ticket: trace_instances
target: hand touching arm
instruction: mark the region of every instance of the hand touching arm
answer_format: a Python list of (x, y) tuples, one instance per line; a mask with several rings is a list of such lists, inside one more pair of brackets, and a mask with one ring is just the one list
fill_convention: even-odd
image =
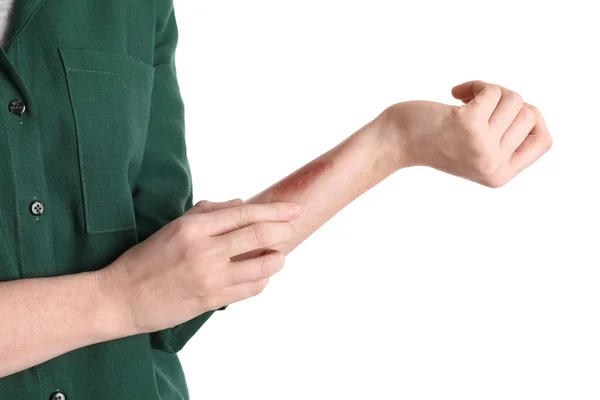
[[(424, 165), (492, 187), (502, 186), (550, 149), (552, 141), (541, 115), (535, 107), (524, 103), (518, 94), (498, 86), (476, 81), (458, 85), (452, 93), (466, 104), (460, 107), (421, 101), (399, 103), (388, 108), (372, 121), (332, 149), (247, 201), (250, 205), (240, 206), (239, 202), (189, 206), (182, 217), (156, 228), (143, 242), (129, 250), (108, 267), (95, 272), (0, 283), (0, 337), (0, 378), (82, 346), (139, 333), (153, 332), (180, 323), (177, 332), (168, 337), (165, 346), (177, 352), (205, 320), (192, 317), (257, 294), (265, 285), (269, 277), (283, 266), (283, 257), (350, 202), (398, 169), (416, 165)], [(284, 202), (299, 204), (303, 213), (291, 216)], [(279, 250), (263, 256), (265, 249)], [(186, 168), (182, 174), (184, 183), (188, 175)], [(52, 296), (58, 290), (60, 297)]]

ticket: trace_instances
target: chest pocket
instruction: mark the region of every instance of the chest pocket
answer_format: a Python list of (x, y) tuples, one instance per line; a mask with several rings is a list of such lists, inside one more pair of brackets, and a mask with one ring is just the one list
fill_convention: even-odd
[(135, 229), (135, 218), (132, 195), (132, 182), (140, 167), (145, 144), (150, 113), (154, 67), (122, 53), (89, 49), (59, 48), (65, 72), (75, 125), (84, 208), (85, 229), (88, 234), (95, 234)]

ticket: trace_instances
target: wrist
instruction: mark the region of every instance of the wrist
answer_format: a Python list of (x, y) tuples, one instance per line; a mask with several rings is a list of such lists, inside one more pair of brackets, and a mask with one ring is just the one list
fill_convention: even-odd
[(115, 265), (111, 264), (112, 265), (96, 271), (91, 271), (89, 278), (92, 283), (91, 285), (94, 300), (92, 301), (93, 313), (96, 317), (92, 323), (95, 325), (96, 331), (112, 339), (124, 337), (141, 333), (137, 328), (132, 317), (132, 313), (128, 304), (125, 284), (126, 280), (118, 277), (119, 268), (115, 268)]
[(355, 184), (364, 185), (368, 186), (381, 181), (396, 171), (401, 167), (400, 158), (397, 151), (395, 142), (388, 133), (387, 120), (381, 115), (369, 122), (349, 137), (338, 147), (343, 150), (343, 154), (342, 159), (346, 160), (350, 168), (345, 170), (350, 174), (363, 177), (365, 182)]
[(377, 127), (376, 131), (376, 135), (378, 139), (380, 151), (380, 157), (397, 170), (408, 167), (412, 165), (412, 158), (408, 132), (402, 122), (406, 111), (406, 107), (404, 107), (404, 103), (398, 103), (386, 109), (377, 116), (374, 121)]

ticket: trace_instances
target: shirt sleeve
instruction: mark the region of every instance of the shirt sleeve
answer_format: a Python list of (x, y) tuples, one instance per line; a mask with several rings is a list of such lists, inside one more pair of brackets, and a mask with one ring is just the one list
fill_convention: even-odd
[[(138, 238), (140, 243), (173, 220), (179, 217), (193, 206), (193, 190), (191, 173), (186, 151), (184, 115), (184, 106), (177, 79), (175, 61), (175, 53), (178, 37), (178, 32), (172, 0), (157, 0), (157, 17), (154, 56), (154, 82), (148, 134), (141, 168), (133, 194)], [(181, 324), (150, 334), (152, 347), (173, 353), (178, 352), (210, 317), (216, 310), (211, 310)]]

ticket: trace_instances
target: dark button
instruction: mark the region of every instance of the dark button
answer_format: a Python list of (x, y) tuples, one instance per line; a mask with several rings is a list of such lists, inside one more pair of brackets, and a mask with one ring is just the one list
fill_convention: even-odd
[(25, 113), (26, 109), (25, 103), (20, 99), (14, 99), (16, 100), (12, 100), (9, 104), (9, 111), (14, 114), (18, 116), (22, 116)]
[(42, 201), (38, 200), (34, 200), (30, 205), (30, 211), (33, 215), (38, 216), (42, 214), (43, 214), (45, 207)]
[(52, 393), (49, 398), (49, 400), (66, 400), (66, 397), (62, 392), (58, 391), (53, 393)]

